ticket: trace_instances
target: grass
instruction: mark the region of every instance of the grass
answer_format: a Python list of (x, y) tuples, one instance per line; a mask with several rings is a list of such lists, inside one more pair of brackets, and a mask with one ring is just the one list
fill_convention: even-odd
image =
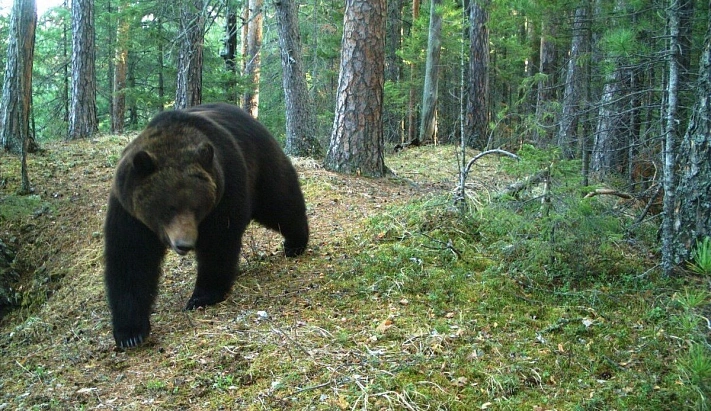
[[(53, 147), (43, 166), (48, 190), (38, 186), (37, 195), (50, 204), (48, 215), (17, 220), (13, 226), (45, 230), (41, 255), (34, 246), (19, 248), (17, 258), (29, 267), (41, 259), (57, 290), (40, 304), (13, 313), (4, 320), (0, 332), (0, 405), (13, 409), (345, 409), (511, 409), (560, 410), (631, 409), (709, 409), (711, 365), (710, 335), (711, 298), (705, 276), (663, 278), (655, 268), (654, 228), (650, 223), (630, 229), (635, 210), (601, 197), (583, 201), (573, 193), (578, 187), (563, 165), (555, 175), (553, 208), (549, 217), (540, 217), (534, 192), (514, 199), (490, 201), (517, 173), (505, 159), (484, 159), (470, 178), (470, 206), (465, 213), (451, 207), (450, 192), (456, 184), (456, 156), (452, 147), (427, 147), (409, 150), (386, 160), (399, 177), (381, 180), (336, 175), (312, 165), (299, 165), (313, 236), (307, 255), (289, 260), (279, 255), (280, 238), (255, 226), (245, 235), (242, 274), (227, 301), (211, 308), (185, 313), (181, 309), (192, 288), (195, 266), (192, 257), (168, 256), (152, 321), (154, 332), (146, 345), (136, 350), (115, 351), (101, 281), (101, 224), (112, 159), (122, 146), (120, 139), (109, 139)], [(78, 192), (73, 201), (52, 200), (51, 191), (62, 194)]]

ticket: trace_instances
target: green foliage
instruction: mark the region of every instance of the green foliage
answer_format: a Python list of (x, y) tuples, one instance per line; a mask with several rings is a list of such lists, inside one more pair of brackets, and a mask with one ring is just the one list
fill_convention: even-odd
[(686, 384), (696, 409), (703, 410), (711, 409), (711, 350), (707, 343), (692, 343), (688, 352), (679, 360), (678, 367), (682, 382)]
[(38, 195), (21, 196), (19, 195), (8, 195), (10, 196), (0, 197), (0, 222), (7, 221), (15, 221), (23, 217), (30, 216), (34, 214), (40, 214), (46, 212), (50, 206), (48, 202), (42, 200), (42, 198)]
[[(541, 283), (561, 287), (575, 287), (581, 284), (602, 280), (611, 281), (627, 278), (645, 270), (645, 262), (635, 257), (638, 252), (654, 246), (629, 239), (628, 226), (632, 223), (623, 215), (610, 212), (609, 204), (597, 197), (582, 199), (578, 161), (558, 161), (558, 150), (542, 151), (525, 144), (519, 152), (522, 161), (505, 163), (506, 170), (520, 180), (550, 166), (553, 185), (551, 192), (552, 209), (547, 216), (541, 216), (541, 189), (534, 187), (530, 194), (522, 195), (518, 198), (505, 199), (478, 211), (481, 222), (479, 227), (484, 243), (489, 244), (489, 249), (501, 262), (501, 267)], [(639, 227), (639, 237), (653, 238), (654, 226)]]
[(706, 276), (711, 276), (711, 237), (704, 237), (704, 239), (696, 242), (696, 247), (692, 252), (692, 262), (689, 263), (689, 268), (695, 273)]

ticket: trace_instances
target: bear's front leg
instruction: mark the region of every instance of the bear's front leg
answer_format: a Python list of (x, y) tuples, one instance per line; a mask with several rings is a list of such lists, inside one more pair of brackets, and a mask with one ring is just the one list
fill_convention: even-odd
[(239, 247), (239, 242), (232, 243), (232, 247), (220, 247), (216, 250), (197, 250), (198, 273), (194, 291), (186, 306), (186, 310), (192, 310), (197, 308), (215, 304), (224, 301), (232, 286), (237, 275), (237, 270)]
[(148, 338), (150, 331), (150, 315), (157, 293), (160, 268), (165, 251), (165, 247), (154, 233), (139, 221), (126, 212), (116, 199), (111, 195), (104, 229), (105, 237), (105, 272), (104, 278), (108, 301), (112, 316), (113, 334), (116, 344), (120, 349), (138, 346)]

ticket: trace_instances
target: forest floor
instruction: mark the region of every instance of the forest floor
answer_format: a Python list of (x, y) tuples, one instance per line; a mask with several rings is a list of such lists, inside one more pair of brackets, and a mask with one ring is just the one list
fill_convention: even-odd
[[(635, 408), (640, 404), (684, 403), (677, 363), (687, 349), (687, 338), (661, 326), (680, 310), (671, 303), (681, 289), (617, 290), (610, 286), (558, 294), (525, 288), (516, 278), (486, 273), (497, 263), (484, 253), (461, 253), (465, 246), (440, 243), (420, 234), (418, 246), (401, 255), (383, 256), (376, 245), (418, 235), (407, 232), (393, 240), (391, 231), (407, 224), (409, 204), (416, 200), (439, 217), (453, 213), (445, 200), (457, 182), (457, 158), (453, 147), (419, 147), (387, 158), (397, 177), (374, 179), (330, 173), (311, 160), (296, 161), (307, 203), (312, 236), (307, 254), (290, 260), (280, 254), (281, 237), (252, 224), (245, 235), (239, 277), (226, 302), (190, 313), (182, 310), (192, 290), (196, 267), (192, 256), (167, 255), (148, 342), (139, 348), (125, 351), (115, 349), (102, 280), (103, 221), (113, 170), (128, 137), (104, 137), (90, 141), (45, 144), (43, 154), (30, 156), (29, 168), (35, 194), (21, 198), (12, 195), (18, 184), (16, 159), (3, 154), (1, 175), (6, 184), (0, 191), (0, 239), (16, 250), (14, 269), (32, 276), (14, 291), (25, 298), (23, 307), (7, 314), (0, 325), (0, 409), (520, 409), (598, 409)], [(480, 193), (494, 192), (510, 181), (493, 157), (481, 160), (469, 180)], [(436, 260), (456, 255), (456, 262), (438, 269)], [(449, 222), (444, 217), (414, 224), (424, 227)], [(383, 267), (381, 273), (372, 274), (372, 267)]]

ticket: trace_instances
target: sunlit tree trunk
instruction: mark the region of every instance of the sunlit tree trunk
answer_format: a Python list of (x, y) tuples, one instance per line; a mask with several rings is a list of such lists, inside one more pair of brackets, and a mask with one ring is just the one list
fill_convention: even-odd
[(489, 117), (488, 110), (489, 88), (489, 44), (488, 13), (486, 9), (489, 0), (471, 0), (469, 7), (469, 60), (466, 83), (468, 86), (465, 91), (466, 105), (464, 120), (464, 129), (466, 145), (478, 149), (483, 149), (487, 146), (488, 123)]
[(130, 33), (129, 31), (130, 27), (129, 17), (125, 14), (126, 8), (126, 4), (124, 3), (119, 6), (118, 13), (119, 17), (117, 25), (116, 44), (116, 49), (114, 63), (113, 94), (112, 121), (112, 133), (119, 134), (124, 132), (126, 104), (126, 100), (125, 91), (127, 83), (128, 63), (128, 44)]
[[(667, 213), (667, 205), (665, 200), (665, 222), (671, 226), (671, 235), (664, 230), (663, 234), (669, 246), (663, 246), (663, 252), (668, 251), (669, 255), (662, 261), (678, 264), (688, 260), (697, 240), (711, 235), (711, 160), (711, 99), (711, 15), (710, 13), (699, 69), (699, 73), (696, 90), (697, 96), (686, 131), (680, 143), (674, 166), (679, 176), (671, 208), (675, 213)], [(665, 153), (666, 158), (671, 153)]]
[(441, 47), (442, 11), (437, 8), (442, 4), (442, 0), (431, 0), (430, 7), (430, 17), (428, 37), (428, 44), (426, 58), (426, 67), (422, 103), (422, 112), (418, 138), (410, 142), (414, 145), (417, 145), (435, 140), (436, 136), (436, 114), (438, 97), (439, 65), (441, 53)]
[(258, 118), (259, 96), (259, 88), (261, 69), (261, 51), (262, 37), (263, 15), (263, 0), (249, 0), (249, 15), (247, 29), (245, 64), (245, 76), (250, 80), (250, 85), (244, 95), (244, 109), (250, 113), (253, 117)]
[(203, 10), (203, 0), (190, 0), (181, 8), (180, 17), (179, 47), (175, 109), (181, 109), (201, 104), (202, 98), (202, 80), (203, 48), (205, 21)]
[(20, 192), (25, 194), (30, 192), (30, 185), (26, 163), (26, 158), (30, 139), (29, 130), (29, 115), (31, 106), (32, 84), (32, 72), (34, 52), (35, 34), (37, 19), (35, 0), (14, 0), (11, 12), (5, 73), (0, 104), (0, 138), (3, 148), (21, 155), (21, 183)]
[(279, 43), (283, 73), (282, 79), (285, 96), (286, 112), (286, 144), (285, 151), (291, 156), (318, 157), (320, 153), (320, 146), (316, 136), (316, 126), (312, 103), (308, 92), (302, 56), (301, 38), (298, 23), (298, 10), (294, 0), (276, 0), (275, 5), (279, 37)]
[(98, 123), (96, 107), (96, 99), (95, 46), (94, 6), (93, 0), (73, 0), (71, 4), (72, 24), (72, 73), (71, 92), (69, 114), (69, 128), (67, 138), (71, 140), (92, 137), (98, 130)]
[(385, 19), (386, 7), (385, 0), (347, 0), (344, 21), (344, 27), (341, 51), (341, 62), (334, 122), (329, 148), (325, 163), (327, 169), (340, 172), (367, 175), (379, 177), (385, 174), (383, 151), (382, 106), (383, 102), (384, 68)]

